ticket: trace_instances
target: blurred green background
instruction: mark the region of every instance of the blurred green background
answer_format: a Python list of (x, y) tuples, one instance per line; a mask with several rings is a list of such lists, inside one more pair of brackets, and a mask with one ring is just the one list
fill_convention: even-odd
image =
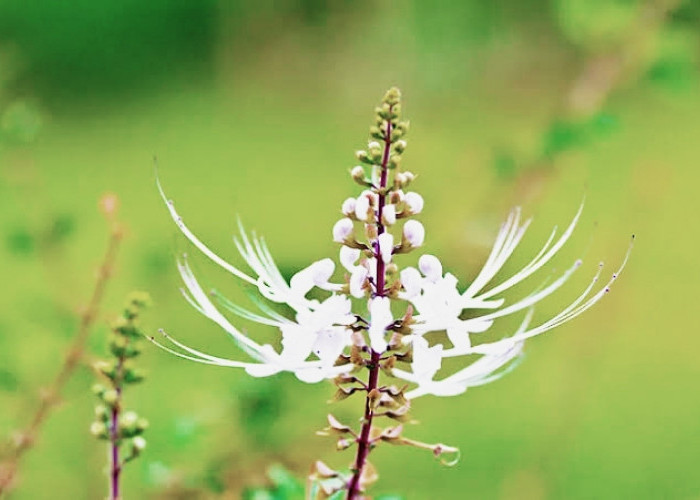
[[(520, 0), (451, 2), (344, 0), (150, 0), (36, 2), (1, 0), (0, 5), (0, 275), (5, 284), (0, 291), (0, 431), (7, 436), (27, 423), (40, 393), (57, 371), (77, 326), (79, 309), (87, 302), (109, 230), (96, 205), (105, 192), (118, 194), (127, 234), (89, 348), (94, 355), (105, 354), (107, 321), (117, 315), (128, 290), (147, 289), (155, 300), (145, 322), (216, 355), (236, 355), (222, 331), (187, 305), (180, 295), (174, 256), (187, 248), (157, 196), (152, 157), (157, 156), (164, 185), (193, 230), (224, 256), (240, 263), (231, 240), (238, 214), (248, 227), (264, 234), (281, 268), (288, 274), (338, 250), (329, 237), (343, 199), (358, 190), (348, 177), (354, 150), (363, 147), (373, 108), (390, 85), (401, 86), (411, 129), (405, 167), (420, 175), (413, 187), (426, 198), (427, 251), (441, 255), (446, 266), (466, 282), (479, 271), (501, 220), (512, 206), (519, 205), (536, 220), (503, 275), (520, 268), (540, 247), (554, 224), (567, 224), (585, 195), (586, 206), (580, 227), (556, 264), (559, 269), (580, 255), (586, 264), (566, 290), (539, 307), (536, 318), (546, 319), (574, 298), (602, 260), (616, 267), (635, 232), (638, 238), (629, 266), (608, 297), (580, 319), (529, 343), (527, 361), (504, 380), (450, 399), (424, 397), (415, 402), (410, 436), (461, 447), (464, 459), (450, 470), (419, 450), (385, 447), (372, 455), (381, 477), (375, 493), (404, 493), (406, 498), (567, 499), (615, 498), (700, 499), (700, 400), (698, 393), (700, 340), (690, 312), (700, 275), (697, 196), (700, 114), (700, 2), (661, 0)], [(266, 484), (265, 468), (279, 462), (302, 477), (317, 458), (339, 467), (351, 462), (351, 453), (334, 453), (332, 442), (314, 435), (329, 410), (349, 422), (360, 416), (360, 400), (328, 408), (331, 384), (305, 385), (288, 376), (255, 380), (238, 371), (193, 364), (148, 347), (141, 362), (150, 372), (147, 382), (127, 395), (128, 404), (150, 419), (148, 451), (125, 472), (125, 498), (238, 498), (245, 486)], [(105, 495), (105, 448), (87, 434), (93, 411), (92, 372), (83, 366), (70, 382), (63, 403), (50, 417), (35, 448), (26, 455), (12, 499), (95, 499)], [(226, 274), (197, 255), (193, 262), (203, 281), (236, 295), (240, 291)], [(244, 324), (258, 339), (274, 339), (273, 332)]]

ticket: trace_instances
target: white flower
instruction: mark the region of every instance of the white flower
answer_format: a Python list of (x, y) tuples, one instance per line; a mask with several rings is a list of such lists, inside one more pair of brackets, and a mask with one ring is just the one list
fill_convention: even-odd
[(424, 201), (421, 195), (417, 193), (413, 192), (409, 192), (405, 194), (404, 202), (407, 206), (409, 210), (412, 214), (417, 214), (421, 213), (424, 205)]
[[(415, 267), (405, 267), (396, 273), (398, 256), (424, 244), (425, 230), (421, 223), (411, 218), (403, 224), (401, 245), (395, 246), (395, 237), (380, 226), (396, 223), (395, 203), (405, 203), (404, 217), (423, 211), (423, 197), (412, 191), (404, 195), (396, 184), (392, 190), (367, 190), (343, 203), (344, 217), (333, 226), (333, 240), (342, 245), (337, 258), (346, 273), (341, 284), (332, 281), (337, 265), (330, 257), (318, 260), (286, 279), (282, 276), (264, 240), (246, 232), (239, 222), (240, 234), (234, 243), (250, 272), (246, 272), (219, 257), (190, 231), (157, 183), (171, 216), (184, 236), (207, 257), (260, 294), (252, 299), (259, 311), (246, 309), (215, 292), (206, 293), (196, 278), (185, 254), (177, 263), (183, 282), (183, 296), (196, 310), (223, 329), (249, 359), (245, 361), (212, 356), (163, 334), (169, 345), (153, 340), (160, 347), (182, 358), (213, 365), (243, 368), (251, 375), (262, 377), (288, 370), (304, 382), (316, 382), (354, 370), (350, 346), (371, 347), (371, 356), (376, 359), (390, 351), (388, 337), (392, 339), (391, 350), (411, 349), (412, 357), (397, 356), (392, 374), (414, 386), (405, 396), (412, 399), (422, 395), (451, 396), (494, 380), (511, 370), (522, 356), (525, 341), (565, 323), (586, 311), (603, 297), (626, 264), (629, 253), (607, 283), (595, 289), (602, 272), (602, 264), (585, 290), (566, 307), (546, 320), (533, 323), (534, 306), (558, 290), (581, 265), (580, 259), (523, 297), (507, 302), (503, 294), (545, 267), (570, 238), (579, 219), (583, 204), (561, 235), (554, 230), (539, 252), (524, 266), (508, 278), (493, 283), (524, 236), (531, 221), (522, 222), (520, 209), (513, 210), (501, 227), (482, 269), (464, 288), (435, 255), (423, 254)], [(276, 329), (281, 337), (267, 345), (256, 341), (233, 325), (222, 311)], [(500, 319), (515, 315), (523, 316), (518, 329), (508, 336), (484, 342), (484, 334)], [(352, 217), (365, 221), (364, 242), (356, 239)], [(367, 298), (367, 309), (353, 313), (351, 298)], [(401, 318), (396, 320), (391, 312), (393, 301), (400, 301)], [(374, 166), (371, 173), (373, 183), (386, 182)], [(466, 358), (461, 368), (456, 361), (443, 363), (448, 358)], [(412, 359), (409, 365), (401, 365), (402, 359)], [(271, 303), (287, 311), (273, 309)], [(392, 274), (385, 272), (391, 263)]]
[(393, 249), (394, 249), (394, 238), (392, 234), (388, 233), (384, 233), (380, 235), (379, 234), (378, 239), (379, 251), (381, 258), (384, 263), (388, 263), (391, 262)]
[(390, 226), (396, 223), (396, 208), (394, 204), (389, 204), (384, 207), (382, 214), (382, 221), (384, 225)]
[(367, 221), (370, 208), (370, 199), (367, 195), (362, 195), (357, 198), (355, 206), (355, 215), (357, 219), (363, 221)]
[(387, 350), (387, 343), (385, 338), (385, 334), (388, 327), (394, 323), (394, 319), (391, 312), (390, 305), (390, 299), (387, 297), (377, 297), (369, 301), (370, 323), (368, 333), (372, 349), (376, 352), (381, 353)]
[(343, 218), (336, 222), (334, 226), (332, 231), (333, 235), (333, 241), (340, 243), (342, 243), (353, 233), (354, 227), (353, 222), (348, 218)]
[[(484, 267), (463, 293), (459, 291), (456, 278), (449, 273), (442, 275), (442, 265), (436, 257), (424, 254), (419, 261), (419, 268), (423, 276), (415, 268), (406, 268), (400, 273), (404, 291), (400, 297), (411, 302), (415, 309), (413, 335), (403, 340), (413, 345), (413, 360), (411, 373), (398, 368), (393, 370), (394, 375), (419, 386), (405, 395), (410, 399), (426, 394), (446, 396), (462, 393), (469, 387), (484, 384), (497, 379), (513, 367), (513, 361), (520, 358), (525, 340), (545, 332), (570, 320), (587, 310), (604, 296), (627, 262), (629, 250), (620, 267), (603, 287), (592, 293), (601, 273), (602, 265), (585, 290), (568, 306), (548, 320), (531, 327), (534, 305), (560, 288), (581, 265), (580, 259), (550, 283), (505, 307), (503, 299), (495, 299), (497, 295), (521, 282), (543, 267), (561, 248), (571, 235), (581, 213), (581, 207), (572, 222), (557, 240), (555, 230), (537, 255), (516, 274), (486, 291), (482, 291), (506, 262), (523, 236), (530, 221), (520, 224), (520, 209), (513, 210), (502, 227)], [(497, 319), (526, 310), (525, 317), (517, 331), (509, 337), (491, 342), (472, 344), (472, 335), (487, 331)], [(435, 380), (438, 352), (441, 359), (466, 356), (481, 356), (478, 360), (440, 380)], [(439, 340), (430, 349), (424, 336), (445, 330), (449, 343)], [(464, 312), (471, 309), (493, 310), (462, 320)]]
[(342, 205), (341, 210), (344, 215), (349, 216), (353, 214), (354, 214), (356, 205), (356, 199), (351, 197), (345, 200)]
[(423, 225), (419, 221), (413, 220), (409, 220), (404, 224), (403, 229), (403, 235), (407, 242), (413, 247), (419, 247), (423, 244), (425, 236), (425, 231)]

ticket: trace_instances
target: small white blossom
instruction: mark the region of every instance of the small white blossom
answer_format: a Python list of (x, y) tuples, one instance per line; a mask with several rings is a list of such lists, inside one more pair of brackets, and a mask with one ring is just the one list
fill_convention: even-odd
[(406, 240), (413, 247), (418, 247), (422, 246), (425, 236), (425, 231), (423, 225), (419, 221), (413, 220), (409, 220), (404, 224), (403, 231), (403, 235)]
[(382, 221), (384, 225), (390, 226), (396, 223), (396, 208), (394, 204), (389, 204), (384, 207), (382, 214)]
[(394, 246), (394, 238), (392, 234), (388, 233), (384, 233), (378, 236), (379, 253), (384, 263), (389, 263), (392, 258), (392, 254)]
[(335, 242), (342, 243), (353, 233), (354, 227), (352, 220), (348, 218), (344, 218), (337, 221), (332, 230), (333, 234), (333, 239)]
[(423, 209), (424, 203), (422, 196), (417, 193), (413, 192), (409, 192), (405, 194), (404, 202), (412, 214), (417, 214), (421, 213)]
[(341, 210), (344, 215), (349, 216), (354, 214), (356, 205), (356, 199), (352, 197), (350, 197), (345, 200), (342, 205)]
[(369, 216), (370, 204), (370, 198), (364, 194), (357, 198), (355, 206), (355, 215), (357, 219), (363, 221), (367, 221)]
[(390, 299), (387, 297), (377, 297), (370, 300), (369, 306), (370, 318), (370, 324), (368, 332), (371, 347), (376, 352), (381, 353), (387, 350), (387, 343), (385, 337), (386, 330), (394, 321), (390, 307)]

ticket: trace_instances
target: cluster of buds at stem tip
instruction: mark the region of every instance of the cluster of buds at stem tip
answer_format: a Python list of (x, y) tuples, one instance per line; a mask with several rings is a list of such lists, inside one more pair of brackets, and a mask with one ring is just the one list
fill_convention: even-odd
[(100, 401), (95, 408), (95, 420), (90, 427), (90, 432), (99, 439), (109, 441), (112, 446), (120, 447), (128, 441), (128, 451), (122, 463), (128, 462), (139, 456), (146, 446), (146, 441), (142, 435), (148, 426), (148, 421), (133, 411), (124, 411), (123, 402), (123, 393), (127, 386), (141, 382), (144, 378), (144, 372), (133, 366), (134, 360), (140, 354), (144, 336), (139, 324), (142, 310), (150, 304), (150, 298), (146, 292), (132, 292), (129, 296), (121, 316), (112, 323), (108, 344), (110, 355), (109, 359), (96, 361), (92, 367), (104, 381), (93, 385), (93, 391)]

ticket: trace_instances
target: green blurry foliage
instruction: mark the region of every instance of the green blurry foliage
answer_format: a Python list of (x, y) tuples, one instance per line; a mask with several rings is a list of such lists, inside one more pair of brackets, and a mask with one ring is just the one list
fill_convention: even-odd
[(40, 132), (42, 125), (42, 120), (41, 115), (37, 107), (33, 104), (24, 100), (15, 100), (8, 105), (2, 112), (0, 116), (0, 142), (7, 143), (15, 145), (20, 144), (28, 144), (34, 141)]
[(67, 242), (71, 236), (75, 233), (76, 225), (75, 217), (71, 214), (67, 213), (59, 213), (51, 216), (46, 224), (42, 227), (36, 229), (23, 224), (18, 224), (6, 231), (5, 236), (5, 245), (8, 251), (12, 254), (19, 257), (25, 257), (30, 256), (37, 251), (47, 251), (52, 249)]
[(671, 25), (665, 27), (659, 39), (655, 61), (648, 70), (647, 74), (648, 80), (666, 90), (673, 92), (688, 91), (698, 83), (698, 64), (699, 60), (698, 53), (698, 34), (697, 27), (679, 26), (680, 22), (676, 21)]
[(23, 226), (17, 226), (7, 231), (5, 238), (5, 246), (9, 252), (17, 256), (27, 256), (32, 254), (37, 246), (36, 239), (27, 227)]
[(605, 112), (600, 112), (588, 119), (580, 120), (567, 120), (561, 119), (553, 121), (543, 136), (542, 157), (546, 159), (550, 159), (559, 154), (573, 149), (590, 145), (594, 140), (604, 138), (617, 130), (619, 126), (618, 118)]
[(554, 4), (556, 17), (560, 28), (566, 38), (585, 50), (594, 51), (600, 51), (617, 45), (628, 35), (630, 27), (634, 25), (638, 18), (643, 4), (642, 0), (556, 0)]
[(291, 389), (288, 385), (288, 378), (283, 376), (246, 380), (231, 388), (232, 396), (238, 401), (239, 419), (245, 430), (245, 435), (259, 446), (273, 446), (276, 440), (275, 423), (284, 415), (288, 405), (287, 395)]
[(292, 473), (280, 465), (272, 465), (268, 471), (268, 477), (272, 485), (268, 487), (251, 487), (244, 490), (242, 498), (245, 500), (304, 500), (304, 483), (296, 478)]
[(47, 95), (67, 95), (83, 97), (108, 90), (142, 88), (147, 82), (161, 81), (185, 67), (195, 66), (201, 71), (210, 60), (216, 29), (217, 13), (215, 0), (150, 0), (146, 2), (138, 0), (68, 0), (60, 2), (28, 2), (24, 0), (6, 0), (0, 4), (0, 41), (16, 46), (25, 66), (20, 83), (29, 79)]

